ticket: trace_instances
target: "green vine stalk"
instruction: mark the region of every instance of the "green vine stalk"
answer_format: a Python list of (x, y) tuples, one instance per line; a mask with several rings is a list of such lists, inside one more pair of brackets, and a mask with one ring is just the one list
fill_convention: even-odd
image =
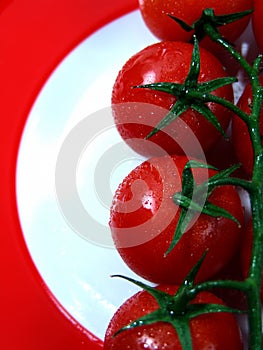
[[(251, 140), (254, 153), (254, 163), (252, 177), (250, 181), (232, 178), (227, 178), (222, 181), (217, 183), (217, 185), (232, 184), (243, 187), (249, 193), (252, 217), (253, 233), (252, 256), (248, 277), (243, 281), (210, 281), (194, 286), (192, 292), (194, 294), (204, 290), (217, 287), (234, 288), (241, 290), (246, 293), (248, 306), (249, 336), (249, 345), (251, 350), (258, 350), (262, 349), (262, 322), (260, 293), (262, 273), (263, 253), (263, 173), (263, 153), (262, 140), (260, 132), (260, 115), (262, 107), (263, 95), (263, 88), (261, 87), (259, 78), (260, 72), (261, 54), (257, 57), (252, 65), (226, 40), (223, 38), (215, 25), (217, 19), (212, 9), (206, 9), (203, 14), (202, 20), (197, 21), (194, 25), (188, 28), (205, 34), (226, 49), (237, 61), (244, 70), (247, 75), (252, 87), (252, 100), (253, 102), (250, 116), (236, 106), (224, 100), (215, 97), (212, 101), (222, 105), (230, 109), (246, 123)], [(211, 96), (202, 96), (205, 102), (211, 101)], [(209, 21), (204, 21), (205, 16), (209, 18)]]

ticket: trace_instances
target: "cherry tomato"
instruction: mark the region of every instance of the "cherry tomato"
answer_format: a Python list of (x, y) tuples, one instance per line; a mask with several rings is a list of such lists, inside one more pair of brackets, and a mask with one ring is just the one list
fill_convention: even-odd
[(252, 18), (253, 30), (256, 41), (261, 52), (263, 52), (263, 25), (262, 21), (263, 11), (263, 4), (262, 0), (254, 0), (254, 12)]
[[(241, 163), (248, 176), (252, 175), (254, 159), (253, 161), (253, 151), (251, 142), (247, 126), (246, 126), (245, 122), (235, 115), (233, 118), (232, 129), (232, 139), (236, 154), (238, 159)], [(246, 87), (243, 93), (238, 102), (238, 106), (245, 112), (249, 114), (251, 113), (252, 97), (252, 90), (250, 82)], [(263, 111), (262, 109), (260, 119), (260, 129), (262, 135), (263, 133)], [(262, 85), (263, 83), (263, 77), (262, 76), (260, 80)]]
[[(247, 302), (245, 294), (241, 291), (236, 289), (226, 288), (216, 288), (210, 292), (214, 292), (213, 293), (224, 301), (224, 303), (230, 307), (241, 310), (247, 310)], [(216, 280), (231, 280), (240, 281), (244, 280), (244, 275), (242, 270), (241, 259), (240, 246), (238, 251), (228, 264), (217, 274), (211, 279)]]
[[(162, 40), (189, 41), (193, 33), (185, 31), (173, 20), (166, 15), (170, 14), (181, 19), (188, 24), (191, 25), (201, 16), (203, 9), (210, 8), (214, 9), (215, 15), (221, 15), (245, 11), (253, 8), (253, 0), (233, 0), (229, 1), (209, 0), (201, 0), (197, 1), (187, 0), (139, 0), (139, 5), (142, 16), (146, 24), (153, 34)], [(248, 16), (240, 20), (222, 27), (220, 29), (221, 34), (231, 42), (235, 41), (241, 34), (247, 26), (250, 17)]]
[[(124, 261), (133, 271), (147, 280), (157, 283), (181, 284), (189, 270), (194, 266), (208, 248), (207, 255), (197, 276), (197, 280), (205, 280), (218, 272), (227, 264), (238, 249), (242, 235), (242, 230), (238, 224), (230, 219), (201, 214), (187, 231), (186, 230), (180, 240), (169, 254), (166, 253), (171, 243), (178, 221), (181, 209), (174, 203), (173, 196), (176, 192), (181, 191), (181, 174), (188, 160), (186, 156), (173, 156), (152, 158), (144, 162), (133, 170), (123, 181), (119, 186), (114, 197), (110, 217), (110, 225), (114, 242), (119, 253)], [(209, 197), (210, 202), (230, 212), (242, 225), (244, 213), (238, 193), (232, 186), (223, 186), (215, 189)], [(193, 170), (196, 183), (203, 183), (208, 177), (207, 170), (198, 168)]]
[[(181, 144), (191, 145), (195, 140), (205, 152), (214, 145), (221, 135), (213, 125), (197, 112), (190, 108), (181, 115), (179, 119), (173, 121), (167, 126), (149, 139), (151, 142), (140, 143), (130, 141), (138, 139), (143, 140), (164, 117), (176, 101), (176, 97), (166, 92), (154, 91), (147, 88), (132, 88), (135, 86), (152, 83), (167, 82), (183, 84), (189, 72), (193, 49), (193, 45), (181, 42), (161, 42), (149, 46), (136, 54), (127, 61), (117, 76), (112, 93), (112, 101), (115, 121), (120, 134), (127, 143), (139, 153), (148, 156), (159, 155), (165, 152), (169, 154), (182, 153)], [(200, 49), (200, 66), (199, 82), (204, 82), (221, 77), (225, 77), (226, 73), (221, 63), (208, 51)], [(225, 108), (217, 104), (210, 102), (208, 106), (216, 116), (224, 130), (228, 127), (232, 114)], [(231, 84), (215, 90), (213, 94), (233, 102), (233, 92)], [(159, 146), (161, 150), (153, 148), (154, 144)], [(195, 144), (192, 148), (193, 153), (196, 149)]]
[[(244, 237), (241, 250), (241, 262), (243, 274), (243, 277), (246, 278), (248, 274), (250, 263), (252, 246), (253, 232), (252, 225), (252, 221), (250, 218), (250, 220), (245, 231)], [(263, 303), (263, 282), (262, 280), (261, 289), (261, 300)]]
[[(234, 165), (238, 163), (238, 161), (234, 147), (231, 139), (229, 138), (222, 137), (216, 144), (206, 155), (206, 159), (208, 164), (212, 165), (218, 169), (222, 170)], [(235, 176), (244, 177), (243, 171), (242, 173), (240, 168), (235, 171)]]
[[(207, 8), (212, 8), (216, 15), (220, 15), (234, 13), (252, 9), (253, 7), (253, 0), (234, 0), (230, 1), (208, 0), (201, 0), (197, 1), (187, 0), (139, 0), (140, 11), (145, 22), (151, 32), (157, 37), (162, 40), (184, 41), (188, 43), (193, 33), (191, 32), (187, 32), (180, 27), (176, 22), (166, 15), (170, 14), (181, 19), (190, 25), (192, 25), (200, 16), (203, 10)], [(212, 52), (224, 65), (230, 74), (235, 75), (240, 67), (232, 56), (228, 54), (228, 52), (218, 44), (214, 43), (210, 38), (207, 37), (201, 40), (200, 44), (205, 48)], [(233, 23), (219, 27), (220, 33), (231, 42), (235, 42), (240, 36), (247, 26), (251, 17), (250, 15)]]
[[(160, 322), (149, 325), (127, 330), (113, 337), (116, 332), (131, 322), (136, 320), (140, 317), (157, 309), (158, 305), (155, 299), (146, 291), (141, 291), (134, 295), (121, 305), (111, 320), (106, 332), (104, 344), (104, 350), (110, 350), (147, 349), (152, 350), (156, 349), (175, 350), (181, 350), (182, 348), (175, 330), (171, 324)], [(239, 328), (233, 314), (227, 313), (212, 313), (193, 318), (190, 322), (190, 328), (192, 336), (193, 346), (194, 350), (213, 349), (221, 350), (226, 349), (236, 350), (243, 349)], [(196, 304), (201, 303), (206, 303), (223, 304), (222, 300), (208, 292), (202, 292), (192, 302)], [(160, 286), (158, 288), (170, 294), (174, 294), (178, 288), (175, 286)]]

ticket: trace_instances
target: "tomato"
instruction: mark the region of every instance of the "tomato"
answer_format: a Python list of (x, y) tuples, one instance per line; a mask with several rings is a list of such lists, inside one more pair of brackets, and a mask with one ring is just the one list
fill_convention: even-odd
[[(241, 260), (243, 275), (244, 278), (246, 278), (248, 274), (250, 263), (252, 246), (253, 232), (252, 225), (252, 221), (250, 218), (250, 220), (245, 231), (244, 237), (241, 250)], [(263, 281), (262, 279), (261, 290), (261, 300), (263, 303)]]
[[(142, 17), (150, 31), (157, 37), (162, 40), (184, 41), (188, 42), (193, 34), (192, 32), (187, 32), (180, 27), (176, 22), (167, 16), (167, 13), (179, 18), (188, 24), (191, 25), (199, 18), (203, 10), (207, 8), (212, 8), (216, 15), (221, 15), (245, 11), (253, 8), (253, 0), (233, 0), (229, 1), (211, 0), (201, 0), (197, 1), (187, 0), (139, 0), (139, 5)], [(214, 43), (209, 37), (201, 40), (201, 45), (216, 55), (228, 70), (231, 74), (235, 75), (240, 67), (232, 57), (219, 45)], [(234, 42), (242, 33), (247, 26), (251, 16), (247, 16), (242, 19), (233, 23), (219, 27), (220, 33), (231, 42)]]
[(263, 4), (262, 0), (254, 0), (254, 12), (252, 18), (253, 30), (256, 41), (259, 48), (262, 53), (263, 51), (263, 25), (262, 21), (263, 11)]
[[(153, 34), (162, 40), (185, 41), (189, 41), (193, 33), (185, 31), (173, 20), (166, 15), (170, 14), (181, 19), (188, 24), (191, 25), (200, 17), (204, 9), (208, 8), (212, 8), (216, 15), (222, 15), (245, 11), (253, 8), (253, 0), (233, 0), (229, 1), (209, 0), (201, 0), (197, 1), (189, 0), (139, 0), (139, 5), (142, 16), (146, 24)], [(220, 29), (221, 34), (227, 38), (231, 43), (239, 37), (246, 27), (249, 21), (249, 15), (241, 20), (235, 22), (222, 27)]]
[[(173, 196), (176, 192), (181, 191), (181, 174), (188, 160), (186, 156), (174, 155), (149, 159), (131, 171), (119, 186), (113, 200), (110, 216), (110, 225), (114, 242), (119, 253), (126, 264), (136, 273), (147, 280), (157, 283), (182, 283), (187, 273), (197, 262), (208, 248), (208, 253), (197, 276), (197, 280), (205, 280), (218, 272), (227, 264), (238, 249), (242, 235), (242, 230), (237, 223), (230, 219), (201, 214), (192, 225), (183, 235), (180, 240), (169, 254), (166, 254), (172, 240), (181, 210), (173, 201)], [(240, 198), (236, 190), (231, 186), (217, 187), (208, 198), (210, 202), (228, 211), (242, 224), (244, 215)], [(195, 168), (193, 172), (197, 184), (206, 180), (208, 175), (206, 169)]]
[[(236, 154), (232, 140), (229, 138), (222, 137), (217, 143), (206, 155), (206, 160), (208, 164), (212, 165), (218, 169), (222, 170), (234, 165), (238, 163), (239, 162), (237, 157)], [(243, 169), (239, 168), (234, 173), (237, 178), (237, 176), (243, 178), (245, 177), (245, 175)]]
[[(212, 292), (224, 301), (224, 303), (230, 307), (241, 310), (247, 310), (247, 303), (245, 293), (237, 289), (225, 288), (215, 288)], [(227, 280), (244, 281), (244, 275), (242, 270), (240, 249), (239, 248), (235, 255), (227, 265), (217, 274), (211, 279), (215, 280)]]
[[(158, 322), (151, 325), (142, 326), (137, 328), (126, 330), (114, 337), (113, 336), (117, 331), (131, 322), (146, 314), (158, 309), (158, 305), (155, 299), (146, 291), (141, 291), (134, 295), (121, 305), (111, 320), (106, 332), (104, 343), (104, 350), (149, 349), (181, 350), (182, 348), (175, 330), (171, 324), (162, 322)], [(227, 313), (212, 313), (193, 318), (190, 322), (190, 327), (194, 350), (209, 349), (230, 349), (232, 350), (243, 349), (239, 328), (233, 314)], [(222, 300), (208, 292), (201, 292), (192, 302), (198, 304), (206, 303), (223, 304)], [(158, 288), (170, 294), (175, 294), (177, 286), (159, 286)]]
[[(132, 88), (138, 85), (161, 82), (184, 83), (189, 71), (194, 45), (181, 42), (161, 42), (146, 47), (128, 60), (118, 74), (112, 92), (112, 101), (115, 121), (120, 134), (127, 143), (139, 153), (148, 156), (155, 156), (166, 152), (169, 154), (182, 153), (181, 144), (193, 145), (192, 152), (196, 150), (195, 144), (200, 143), (202, 149), (206, 151), (214, 145), (221, 135), (213, 125), (197, 112), (190, 108), (180, 116), (180, 121), (175, 120), (148, 140), (152, 142), (139, 143), (130, 141), (135, 139), (143, 140), (164, 117), (176, 101), (176, 97), (168, 93), (144, 88)], [(226, 76), (223, 66), (212, 54), (201, 48), (200, 53), (201, 66), (198, 82), (204, 82)], [(208, 106), (216, 116), (224, 130), (228, 127), (232, 114), (225, 108), (217, 104), (210, 102)], [(233, 102), (233, 90), (231, 84), (215, 90), (213, 94)], [(161, 149), (156, 150), (152, 145), (158, 145)]]
[[(236, 154), (238, 159), (241, 163), (248, 176), (252, 175), (254, 159), (253, 161), (253, 151), (248, 129), (244, 121), (239, 118), (236, 114), (233, 118), (232, 129), (232, 139)], [(245, 112), (249, 114), (251, 113), (252, 95), (252, 91), (251, 84), (247, 84), (247, 85), (243, 93), (238, 102), (238, 107), (241, 108)], [(262, 135), (263, 133), (263, 109), (260, 116), (260, 129)], [(263, 77), (260, 78), (261, 86), (263, 83)]]

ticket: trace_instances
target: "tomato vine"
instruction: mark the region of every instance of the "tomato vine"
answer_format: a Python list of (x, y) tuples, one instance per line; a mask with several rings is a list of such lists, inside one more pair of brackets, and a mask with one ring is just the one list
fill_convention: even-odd
[[(245, 114), (239, 109), (230, 105), (229, 106), (238, 116), (244, 120), (248, 128), (254, 152), (254, 166), (251, 180), (242, 183), (238, 180), (237, 185), (244, 187), (249, 194), (250, 198), (250, 203), (252, 215), (253, 234), (252, 255), (249, 273), (247, 279), (243, 282), (238, 283), (226, 282), (221, 282), (221, 287), (226, 287), (231, 286), (246, 292), (248, 304), (248, 315), (250, 334), (250, 349), (262, 349), (262, 329), (261, 308), (260, 291), (262, 274), (263, 252), (263, 204), (262, 200), (263, 188), (263, 150), (259, 122), (263, 98), (263, 89), (260, 84), (259, 76), (260, 72), (260, 65), (262, 58), (260, 54), (251, 66), (244, 57), (226, 40), (222, 37), (216, 27), (210, 22), (203, 26), (204, 31), (211, 39), (224, 47), (239, 63), (247, 74), (252, 86), (252, 98), (253, 102), (250, 116)], [(203, 283), (198, 289), (208, 288), (210, 283)], [(211, 9), (203, 12), (210, 12), (210, 15), (216, 17)], [(216, 282), (210, 284), (216, 286)]]
[[(124, 278), (143, 288), (155, 297), (160, 307), (157, 311), (133, 322), (120, 330), (117, 334), (131, 328), (163, 320), (172, 324), (177, 332), (184, 350), (191, 350), (192, 346), (189, 328), (189, 320), (193, 317), (209, 312), (240, 312), (220, 305), (205, 305), (195, 308), (189, 303), (198, 293), (216, 288), (228, 288), (240, 290), (246, 294), (248, 307), (249, 339), (250, 350), (257, 350), (262, 349), (262, 323), (260, 291), (261, 287), (263, 256), (263, 155), (262, 139), (259, 122), (263, 99), (263, 88), (260, 83), (260, 65), (263, 57), (259, 55), (251, 65), (236, 48), (220, 34), (218, 27), (243, 17), (252, 12), (250, 11), (224, 16), (216, 16), (212, 9), (206, 9), (199, 20), (190, 25), (177, 18), (170, 16), (186, 30), (196, 32), (193, 36), (194, 46), (190, 70), (184, 84), (167, 83), (163, 82), (137, 86), (133, 88), (145, 88), (169, 93), (175, 96), (177, 100), (171, 110), (146, 138), (149, 138), (159, 131), (189, 108), (195, 109), (214, 125), (217, 130), (224, 134), (223, 129), (216, 118), (206, 105), (207, 102), (214, 102), (227, 108), (234, 113), (246, 123), (250, 136), (254, 152), (254, 163), (252, 176), (249, 180), (232, 176), (238, 165), (233, 166), (218, 173), (201, 185), (196, 185), (192, 175), (192, 168), (210, 166), (191, 161), (185, 166), (182, 176), (182, 192), (174, 194), (173, 201), (181, 207), (181, 217), (178, 222), (174, 238), (166, 254), (170, 252), (180, 239), (192, 217), (193, 213), (198, 211), (213, 216), (225, 216), (239, 224), (235, 217), (226, 211), (211, 204), (208, 199), (210, 193), (217, 187), (227, 185), (232, 185), (243, 188), (249, 194), (252, 217), (253, 233), (252, 256), (248, 277), (242, 281), (230, 280), (212, 280), (194, 283), (194, 279), (201, 265), (203, 257), (189, 274), (175, 296), (170, 296), (144, 284), (126, 277)], [(205, 35), (209, 36), (213, 41), (219, 44), (233, 56), (247, 75), (252, 87), (252, 105), (250, 115), (234, 104), (210, 93), (214, 90), (227, 84), (231, 84), (237, 79), (231, 77), (218, 79), (203, 83), (198, 83), (198, 78), (200, 67), (200, 58), (197, 40), (201, 40)], [(193, 199), (193, 193), (207, 196), (200, 207)]]
[[(262, 348), (262, 330), (261, 307), (260, 293), (262, 273), (263, 253), (263, 203), (262, 199), (263, 191), (263, 150), (259, 122), (263, 98), (263, 88), (261, 87), (259, 78), (260, 72), (260, 66), (262, 59), (261, 54), (257, 57), (252, 65), (226, 40), (222, 37), (217, 28), (218, 24), (222, 25), (224, 21), (218, 21), (223, 18), (215, 15), (212, 9), (205, 9), (201, 18), (191, 26), (190, 26), (173, 17), (179, 23), (187, 30), (198, 30), (200, 39), (205, 34), (209, 36), (213, 41), (218, 43), (226, 49), (238, 62), (244, 70), (250, 80), (252, 88), (252, 98), (253, 102), (250, 116), (236, 106), (227, 101), (214, 97), (213, 101), (223, 105), (230, 109), (246, 123), (250, 136), (254, 152), (254, 166), (251, 180), (244, 180), (236, 178), (226, 178), (218, 181), (216, 185), (233, 184), (242, 187), (249, 193), (252, 216), (253, 234), (252, 255), (249, 273), (247, 278), (243, 282), (235, 281), (214, 281), (204, 282), (193, 287), (193, 292), (204, 290), (217, 287), (230, 288), (235, 288), (243, 291), (246, 293), (248, 305), (248, 315), (250, 335), (249, 336), (250, 350), (257, 350)], [(203, 101), (211, 101), (211, 96), (203, 96)], [(231, 16), (225, 16), (225, 23), (232, 20)]]

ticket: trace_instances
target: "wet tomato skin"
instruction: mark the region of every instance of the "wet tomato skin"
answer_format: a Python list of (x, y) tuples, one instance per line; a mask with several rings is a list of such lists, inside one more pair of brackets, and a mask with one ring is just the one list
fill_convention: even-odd
[[(137, 152), (145, 156), (155, 156), (164, 153), (172, 154), (177, 153), (182, 154), (181, 144), (192, 144), (194, 137), (205, 153), (209, 149), (218, 141), (220, 134), (210, 122), (197, 112), (190, 108), (179, 117), (186, 126), (180, 126), (178, 120), (172, 122), (161, 131), (150, 138), (150, 142), (142, 143), (132, 143), (128, 140), (139, 139), (143, 141), (152, 130), (164, 117), (174, 104), (177, 98), (168, 93), (142, 88), (133, 88), (135, 86), (153, 83), (166, 82), (183, 84), (189, 72), (193, 48), (192, 44), (180, 42), (160, 42), (149, 46), (138, 52), (127, 61), (119, 72), (114, 84), (112, 94), (112, 102), (115, 122), (118, 130), (123, 139)], [(221, 63), (208, 51), (200, 49), (201, 63), (199, 82), (204, 82), (221, 77), (225, 77), (226, 73)], [(228, 127), (232, 114), (229, 110), (215, 103), (208, 103), (209, 107), (217, 117), (224, 130)], [(233, 102), (233, 90), (231, 84), (214, 91), (213, 94)], [(153, 149), (151, 143), (158, 145), (161, 149), (160, 154)], [(144, 104), (149, 105), (146, 113)], [(193, 134), (189, 133), (189, 128)], [(160, 109), (158, 112), (157, 105)], [(192, 150), (194, 153), (195, 146)]]
[[(181, 191), (181, 177), (182, 171), (188, 159), (184, 156), (165, 157), (153, 158), (140, 165), (129, 174), (120, 185), (115, 194), (111, 210), (110, 225), (114, 242), (119, 253), (126, 264), (137, 274), (147, 280), (157, 283), (181, 284), (190, 269), (194, 266), (208, 248), (207, 256), (197, 276), (197, 280), (205, 280), (217, 273), (228, 263), (239, 247), (242, 236), (242, 229), (234, 222), (223, 217), (214, 218), (204, 214), (200, 215), (191, 228), (185, 232), (180, 240), (171, 252), (167, 256), (166, 253), (169, 247), (178, 221), (180, 210), (178, 206), (173, 202), (172, 197), (176, 192)], [(232, 213), (242, 225), (244, 215), (242, 205), (238, 194), (234, 188), (230, 186), (216, 188), (208, 199), (216, 205), (220, 206)], [(197, 183), (203, 182), (207, 175), (204, 170), (194, 169), (195, 179)]]
[[(181, 350), (182, 348), (175, 330), (170, 324), (162, 322), (158, 322), (154, 324), (140, 327), (123, 332), (114, 337), (113, 336), (119, 329), (142, 316), (157, 309), (158, 305), (155, 299), (147, 292), (141, 291), (134, 295), (121, 305), (112, 318), (107, 329), (104, 342), (104, 350), (142, 350), (146, 349)], [(220, 350), (226, 349), (239, 350), (243, 349), (238, 325), (234, 316), (228, 313), (213, 313), (215, 314), (204, 315), (197, 317), (191, 321), (190, 326), (194, 349), (198, 350), (211, 348)], [(193, 301), (193, 303), (212, 303), (223, 304), (222, 300), (208, 292), (202, 292)], [(177, 286), (163, 286), (157, 287), (170, 294), (175, 294), (178, 288)]]
[[(234, 0), (230, 1), (208, 0), (201, 0), (197, 1), (187, 0), (139, 0), (139, 7), (143, 18), (150, 31), (161, 40), (189, 41), (193, 33), (184, 30), (174, 21), (167, 16), (167, 13), (179, 18), (187, 23), (191, 26), (201, 15), (203, 10), (207, 8), (212, 8), (216, 15), (228, 14), (248, 10), (253, 8), (253, 0)], [(227, 38), (231, 42), (235, 41), (241, 34), (247, 26), (250, 16), (236, 22), (220, 28), (221, 34)], [(258, 4), (262, 1), (258, 0)]]
[[(228, 14), (253, 9), (253, 0), (235, 0), (229, 1), (207, 0), (191, 1), (193, 0), (139, 0), (141, 15), (150, 31), (158, 38), (162, 40), (181, 41), (189, 42), (193, 32), (188, 32), (184, 30), (173, 20), (167, 16), (168, 13), (181, 19), (191, 25), (199, 18), (203, 10), (207, 8), (212, 8), (216, 15)], [(225, 49), (207, 37), (201, 40), (200, 45), (213, 53), (225, 66), (231, 75), (236, 75), (238, 70), (238, 66), (232, 56), (226, 53)], [(242, 19), (233, 23), (219, 27), (220, 33), (230, 42), (234, 43), (243, 33), (249, 22), (251, 14)], [(262, 30), (261, 16), (259, 13), (257, 21), (257, 25), (260, 29), (259, 37), (261, 36)], [(258, 7), (262, 7), (261, 0), (258, 0)]]

